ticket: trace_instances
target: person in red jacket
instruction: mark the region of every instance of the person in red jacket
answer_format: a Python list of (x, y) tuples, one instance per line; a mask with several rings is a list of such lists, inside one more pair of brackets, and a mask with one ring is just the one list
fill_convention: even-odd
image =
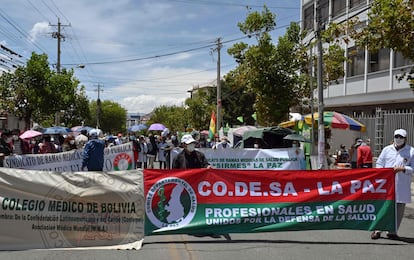
[(369, 139), (365, 139), (357, 149), (357, 167), (360, 168), (372, 168), (373, 165), (372, 152), (370, 145), (369, 147), (370, 141)]

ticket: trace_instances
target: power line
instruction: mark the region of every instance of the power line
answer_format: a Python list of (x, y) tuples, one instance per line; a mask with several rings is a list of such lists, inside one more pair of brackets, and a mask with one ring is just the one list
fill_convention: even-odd
[[(217, 45), (215, 44), (217, 43), (212, 43), (202, 46), (188, 49), (169, 53), (150, 56), (146, 57), (129, 59), (118, 60), (106, 61), (102, 61), (83, 63), (86, 65), (102, 65), (106, 64), (123, 63), (139, 61), (152, 59), (170, 56), (190, 52), (207, 48), (211, 48)], [(248, 38), (251, 38), (251, 35), (246, 35), (246, 36), (224, 41), (222, 41), (222, 44), (228, 43)], [(63, 65), (70, 66), (74, 66), (78, 64), (74, 63), (69, 63), (67, 64), (61, 64)], [(275, 30), (278, 29), (283, 28), (289, 26), (287, 25), (282, 25), (284, 26), (276, 27)]]
[[(246, 7), (262, 8), (264, 6), (262, 5), (256, 5), (244, 4), (236, 3), (224, 2), (220, 2), (208, 0), (204, 1), (200, 0), (199, 1), (189, 0), (170, 0), (174, 2), (179, 2), (183, 3), (199, 5), (205, 5), (224, 6), (234, 6), (247, 8)], [(278, 6), (267, 6), (267, 8), (272, 9), (301, 9), (298, 7)]]
[(45, 53), (47, 53), (48, 52), (44, 51), (43, 47), (27, 39), (31, 38), (30, 37), (28, 33), (26, 32), (17, 24), (0, 8), (0, 17), (1, 17), (10, 25), (21, 35), (22, 35), (25, 40), (32, 45), (40, 50)]

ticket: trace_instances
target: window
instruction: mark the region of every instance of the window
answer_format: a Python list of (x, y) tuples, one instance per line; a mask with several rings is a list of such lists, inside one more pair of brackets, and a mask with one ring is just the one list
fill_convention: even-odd
[(312, 4), (304, 10), (304, 26), (303, 24), (304, 29), (310, 31), (314, 29), (314, 5)]
[(402, 54), (398, 52), (396, 52), (394, 58), (394, 68), (402, 67), (404, 66), (413, 65), (414, 63), (414, 61), (409, 60), (408, 58), (404, 58)]
[(346, 8), (346, 1), (342, 0), (333, 0), (332, 5), (332, 11), (333, 17), (339, 16), (340, 15), (345, 12)]
[(350, 8), (356, 7), (356, 6), (364, 4), (368, 1), (365, 0), (350, 0)]
[(369, 55), (369, 72), (374, 72), (389, 69), (390, 63), (390, 51), (387, 47), (386, 49), (380, 49), (379, 51), (375, 52), (370, 52)]
[(357, 47), (353, 47), (348, 49), (348, 57), (350, 61), (351, 62), (348, 62), (347, 72), (348, 76), (355, 76), (364, 74), (364, 63), (365, 59), (364, 54), (364, 50), (359, 50), (355, 48)]
[(321, 15), (321, 19), (322, 23), (326, 23), (328, 22), (329, 14), (329, 0), (320, 0)]

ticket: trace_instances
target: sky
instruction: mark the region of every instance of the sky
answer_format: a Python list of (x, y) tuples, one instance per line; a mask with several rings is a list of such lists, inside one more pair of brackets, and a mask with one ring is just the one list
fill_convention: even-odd
[(0, 71), (9, 69), (14, 65), (25, 65), (32, 52), (47, 53), (52, 69), (56, 70), (58, 40), (53, 37), (58, 30), (59, 21), (62, 35), (60, 61), (62, 68), (73, 69), (75, 75), (85, 87), (88, 98), (95, 101), (98, 97), (98, 88), (100, 100), (109, 100), (118, 103), (130, 113), (145, 114), (160, 106), (181, 106), (190, 95), (189, 90), (199, 86), (215, 84), (217, 76), (217, 38), (223, 43), (220, 53), (220, 77), (238, 66), (226, 50), (238, 42), (255, 43), (240, 31), (237, 24), (245, 20), (249, 11), (262, 11), (265, 4), (276, 17), (276, 29), (271, 34), (276, 45), (278, 37), (284, 35), (290, 22), (300, 22), (300, 0), (116, 0), (1, 0), (0, 11), (0, 44), (5, 47), (0, 49)]

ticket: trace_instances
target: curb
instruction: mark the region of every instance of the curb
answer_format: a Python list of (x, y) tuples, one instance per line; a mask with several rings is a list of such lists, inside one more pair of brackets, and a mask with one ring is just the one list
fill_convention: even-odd
[(406, 206), (408, 208), (414, 209), (414, 182), (412, 182), (411, 185), (411, 203), (407, 203)]

